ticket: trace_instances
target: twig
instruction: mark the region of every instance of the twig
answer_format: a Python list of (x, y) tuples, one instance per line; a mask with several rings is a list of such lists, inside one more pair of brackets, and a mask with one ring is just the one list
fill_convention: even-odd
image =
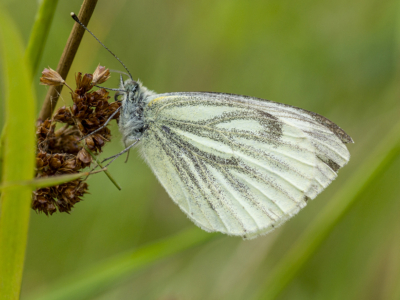
[[(66, 79), (74, 58), (83, 36), (85, 31), (79, 24), (75, 23), (69, 37), (57, 67), (57, 71), (61, 76), (62, 78)], [(39, 122), (51, 117), (53, 113), (63, 86), (61, 85), (56, 87), (52, 86), (49, 89), (42, 107), (40, 112), (38, 120)], [(97, 3), (97, 0), (84, 0), (78, 15), (79, 18), (83, 24), (87, 25)]]
[[(104, 169), (104, 172), (110, 180), (117, 188), (119, 190), (121, 190), (121, 187), (119, 185), (108, 171), (106, 167), (105, 169), (100, 162), (94, 154), (95, 153), (92, 153), (86, 145), (83, 145), (83, 146), (85, 149), (92, 157), (98, 165), (103, 171)], [(94, 174), (94, 171), (91, 171), (90, 174)]]

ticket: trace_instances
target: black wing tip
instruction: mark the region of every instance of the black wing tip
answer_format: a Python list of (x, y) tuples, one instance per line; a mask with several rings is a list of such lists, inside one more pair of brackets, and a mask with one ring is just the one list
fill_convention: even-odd
[(336, 125), (338, 127), (334, 129), (330, 128), (335, 134), (335, 135), (339, 137), (342, 142), (346, 144), (349, 143), (354, 143), (353, 139), (342, 129)]
[(330, 130), (345, 144), (350, 143), (354, 143), (353, 139), (342, 129), (336, 124), (325, 117), (313, 112), (308, 111), (303, 109), (303, 111), (305, 111), (309, 113), (316, 121)]

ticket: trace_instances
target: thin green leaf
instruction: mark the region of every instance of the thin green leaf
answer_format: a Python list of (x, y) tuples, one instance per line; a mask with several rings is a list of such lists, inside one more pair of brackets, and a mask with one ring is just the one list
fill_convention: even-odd
[(6, 126), (5, 126), (1, 129), (0, 140), (0, 182), (2, 182), (2, 177), (3, 155), (4, 145), (6, 129)]
[(277, 299), (284, 289), (304, 266), (327, 238), (338, 222), (342, 219), (366, 188), (372, 182), (381, 175), (400, 154), (400, 122), (389, 133), (356, 172), (334, 196), (316, 218), (304, 232), (269, 274), (261, 294), (255, 299)]
[[(31, 86), (29, 66), (25, 63), (22, 39), (14, 21), (9, 16), (5, 8), (0, 5), (0, 44), (2, 48), (3, 71), (5, 80), (4, 88), (6, 92), (5, 102), (6, 129), (3, 153), (3, 180), (8, 182), (17, 181), (32, 180), (34, 176), (35, 138), (34, 126), (35, 122), (35, 94)], [(31, 189), (27, 187), (22, 187), (17, 189), (7, 188), (3, 190), (1, 197), (0, 234), (0, 299), (19, 299), (28, 229), (31, 199)]]
[(16, 187), (28, 187), (32, 189), (32, 190), (40, 188), (49, 187), (61, 184), (78, 179), (82, 177), (90, 175), (90, 173), (88, 172), (82, 172), (80, 173), (63, 175), (47, 177), (32, 180), (28, 181), (10, 182), (5, 182), (1, 185), (0, 186), (0, 191), (1, 191), (7, 188)]
[(27, 48), (25, 52), (25, 59), (31, 66), (31, 75), (36, 74), (43, 52), (51, 25), (55, 11), (57, 6), (58, 0), (42, 0), (39, 7), (31, 33)]
[(200, 244), (204, 243), (219, 235), (208, 233), (197, 228), (191, 228), (167, 238), (139, 248), (132, 252), (120, 255), (114, 258), (99, 264), (88, 270), (70, 276), (62, 279), (51, 285), (51, 289), (45, 294), (39, 294), (29, 299), (46, 300), (70, 300), (91, 299), (96, 295), (106, 290), (116, 283), (129, 276), (133, 273), (148, 266), (161, 259), (166, 258)]

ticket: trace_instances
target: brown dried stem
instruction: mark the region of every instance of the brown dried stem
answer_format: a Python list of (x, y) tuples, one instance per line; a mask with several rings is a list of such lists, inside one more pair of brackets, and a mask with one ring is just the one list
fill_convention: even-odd
[[(85, 31), (79, 24), (75, 23), (69, 37), (57, 67), (57, 71), (61, 76), (62, 78), (66, 79), (74, 58), (79, 46)], [(53, 113), (63, 86), (64, 85), (58, 86), (51, 86), (49, 89), (42, 107), (40, 112), (38, 120), (39, 122), (51, 117)], [(94, 10), (98, 0), (84, 0), (84, 1), (79, 12), (78, 17), (85, 26), (87, 25)]]

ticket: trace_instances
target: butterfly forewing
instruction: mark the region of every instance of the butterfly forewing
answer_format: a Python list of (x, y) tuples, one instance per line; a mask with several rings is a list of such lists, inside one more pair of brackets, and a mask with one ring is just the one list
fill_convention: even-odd
[(349, 161), (349, 152), (344, 144), (353, 140), (336, 125), (322, 116), (300, 109), (269, 101), (236, 95), (212, 93), (170, 93), (154, 96), (145, 109), (145, 117), (149, 126), (144, 136), (141, 150), (148, 164), (171, 197), (188, 216), (199, 226), (208, 231), (216, 231), (251, 238), (268, 232), (295, 214), (327, 186), (336, 176), (337, 170)]

